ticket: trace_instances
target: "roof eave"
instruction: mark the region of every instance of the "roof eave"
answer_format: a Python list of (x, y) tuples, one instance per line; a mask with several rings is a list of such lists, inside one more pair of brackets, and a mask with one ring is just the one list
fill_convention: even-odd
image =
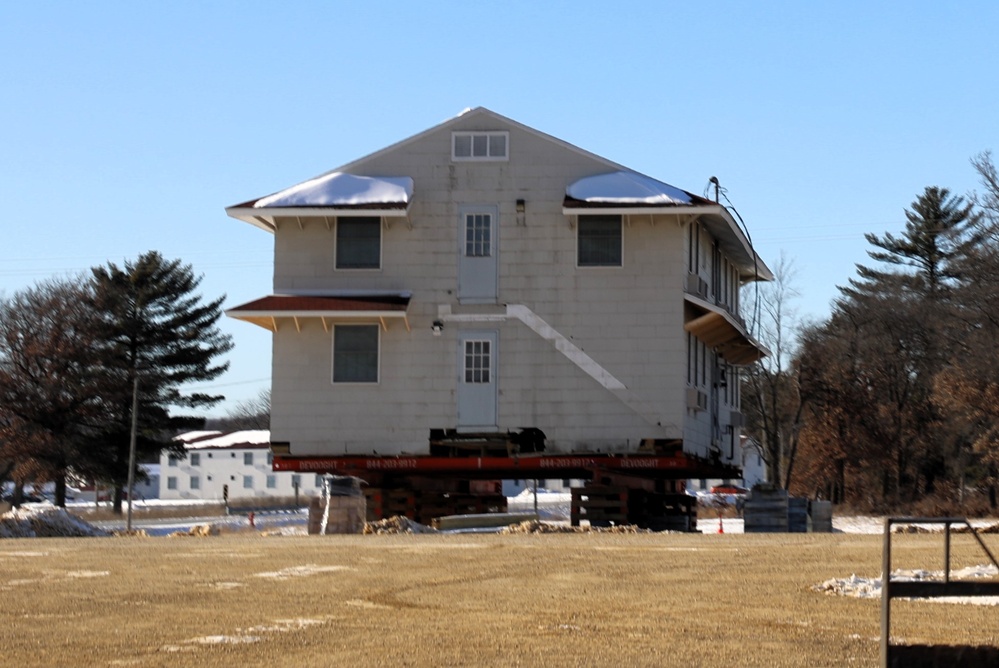
[(380, 208), (373, 208), (369, 205), (354, 206), (348, 205), (312, 207), (256, 207), (240, 205), (225, 208), (227, 215), (272, 233), (276, 230), (275, 218), (324, 218), (340, 216), (365, 216), (391, 218), (407, 218), (409, 214), (409, 203), (401, 203), (397, 206), (386, 205)]

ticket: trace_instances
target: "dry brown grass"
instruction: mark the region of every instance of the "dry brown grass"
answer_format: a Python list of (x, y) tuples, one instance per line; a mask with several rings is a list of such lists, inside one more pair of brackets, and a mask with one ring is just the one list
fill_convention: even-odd
[[(809, 587), (828, 578), (880, 573), (880, 536), (835, 535), (423, 535), (276, 537), (236, 534), (209, 538), (24, 539), (0, 542), (0, 645), (6, 665), (265, 666), (812, 666), (877, 665), (879, 602), (816, 594)], [(900, 601), (894, 606), (895, 634), (909, 643), (999, 643), (995, 608)], [(943, 544), (939, 536), (903, 535), (895, 537), (896, 567), (940, 567)], [(953, 541), (956, 564), (983, 563), (966, 535)], [(999, 552), (999, 536), (985, 536), (990, 546)], [(221, 637), (254, 641), (211, 643)]]

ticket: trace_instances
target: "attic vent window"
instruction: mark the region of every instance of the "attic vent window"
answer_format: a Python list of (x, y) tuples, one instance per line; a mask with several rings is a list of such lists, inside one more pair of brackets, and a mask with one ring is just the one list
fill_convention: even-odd
[(508, 145), (509, 133), (505, 131), (489, 131), (485, 132), (452, 132), (452, 160), (457, 161), (504, 161), (508, 159)]

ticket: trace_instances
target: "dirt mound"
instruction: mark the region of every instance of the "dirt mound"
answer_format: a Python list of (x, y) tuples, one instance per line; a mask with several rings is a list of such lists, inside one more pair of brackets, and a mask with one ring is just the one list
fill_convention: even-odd
[(437, 530), (409, 519), (403, 516), (396, 516), (373, 522), (366, 523), (363, 530), (363, 534), (398, 534), (405, 533), (416, 534), (437, 533)]
[(111, 535), (68, 513), (65, 509), (43, 504), (27, 504), (18, 509), (14, 509), (0, 516), (0, 538), (59, 537), (105, 537)]
[(652, 533), (647, 529), (642, 529), (632, 525), (626, 525), (607, 527), (584, 527), (554, 524), (534, 520), (508, 526), (498, 533), (506, 534), (551, 533), (608, 533), (625, 534)]

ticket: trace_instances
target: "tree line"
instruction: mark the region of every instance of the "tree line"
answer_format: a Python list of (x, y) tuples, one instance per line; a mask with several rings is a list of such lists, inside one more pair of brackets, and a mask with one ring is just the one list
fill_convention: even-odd
[(988, 151), (971, 160), (984, 190), (964, 198), (938, 186), (927, 187), (905, 211), (906, 225), (901, 234), (866, 234), (872, 265), (858, 265), (856, 275), (840, 288), (827, 320), (798, 327), (793, 315), (793, 274), (783, 260), (777, 264), (776, 281), (761, 294), (762, 337), (777, 353), (748, 371), (743, 382), (748, 431), (760, 445), (771, 481), (798, 493), (885, 511), (930, 498), (961, 505), (968, 489), (984, 491), (994, 509), (999, 468), (999, 377), (994, 368), (999, 355), (999, 176)]
[(180, 392), (185, 383), (215, 379), (227, 369), (229, 363), (216, 361), (232, 348), (231, 338), (217, 328), (224, 297), (205, 302), (197, 292), (201, 279), (190, 266), (150, 251), (120, 267), (113, 263), (92, 268), (88, 275), (43, 281), (0, 300), (0, 483), (12, 480), (17, 491), (30, 482), (55, 482), (55, 504), (64, 505), (68, 475), (114, 488), (114, 511), (120, 512), (128, 475), (134, 399), (137, 429), (136, 450), (140, 457), (156, 456), (164, 447), (183, 453), (170, 439), (177, 431), (201, 427), (205, 419), (175, 412), (208, 408), (225, 398), (219, 395)]

